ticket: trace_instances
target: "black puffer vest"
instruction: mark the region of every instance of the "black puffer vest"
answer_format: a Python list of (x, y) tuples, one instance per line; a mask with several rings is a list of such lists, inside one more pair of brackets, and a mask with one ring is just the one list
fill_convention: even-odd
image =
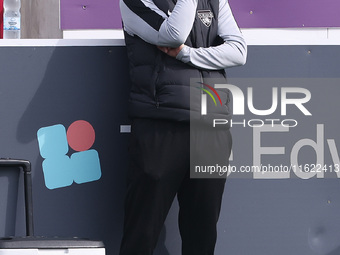
[[(178, 121), (203, 120), (215, 118), (224, 119), (230, 119), (230, 113), (228, 105), (229, 101), (229, 94), (227, 90), (220, 89), (216, 89), (222, 101), (222, 107), (217, 99), (217, 107), (210, 96), (207, 96), (207, 115), (201, 116), (201, 94), (205, 92), (199, 88), (203, 88), (202, 82), (212, 86), (210, 78), (216, 78), (220, 84), (222, 78), (226, 84), (225, 70), (213, 71), (202, 70), (191, 66), (173, 58), (160, 51), (156, 46), (149, 44), (145, 42), (137, 36), (132, 37), (125, 32), (125, 38), (130, 66), (130, 74), (132, 85), (130, 96), (130, 106), (129, 113), (132, 118), (143, 118), (164, 119)], [(219, 8), (219, 0), (199, 0), (195, 20), (192, 30), (185, 43), (187, 45), (194, 48), (214, 46), (221, 44), (223, 41), (217, 34), (217, 20)], [(155, 4), (166, 13), (168, 10), (172, 10), (175, 4), (170, 0), (154, 0)], [(213, 15), (210, 25), (203, 22), (200, 18), (201, 14), (210, 10)]]

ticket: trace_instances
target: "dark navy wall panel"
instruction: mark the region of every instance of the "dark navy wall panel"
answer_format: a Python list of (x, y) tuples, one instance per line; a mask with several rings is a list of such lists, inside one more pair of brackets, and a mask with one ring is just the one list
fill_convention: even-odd
[[(126, 54), (123, 47), (6, 47), (0, 48), (2, 59), (0, 66), (1, 79), (0, 86), (0, 157), (24, 158), (32, 162), (33, 172), (34, 214), (36, 235), (58, 236), (82, 236), (103, 239), (107, 245), (108, 254), (115, 254), (114, 250), (119, 244), (122, 226), (123, 196), (125, 189), (125, 171), (127, 163), (126, 153), (128, 135), (120, 133), (120, 125), (129, 123), (126, 112), (128, 88), (128, 76)], [(92, 148), (98, 152), (102, 173), (101, 178), (97, 181), (80, 184), (74, 183), (70, 186), (51, 190), (46, 187), (42, 167), (43, 159), (39, 152), (37, 137), (37, 132), (40, 128), (61, 124), (67, 129), (76, 120), (85, 120), (93, 126), (96, 136)], [(24, 234), (24, 227), (21, 209), (18, 213), (17, 235)], [(68, 155), (76, 153), (70, 147)], [(65, 168), (61, 164), (60, 171)]]
[[(24, 158), (30, 160), (33, 166), (33, 180), (35, 228), (37, 235), (82, 236), (104, 240), (108, 255), (117, 255), (122, 233), (125, 175), (128, 162), (127, 149), (129, 134), (120, 132), (120, 126), (130, 124), (126, 111), (129, 85), (125, 47), (0, 47), (0, 157)], [(310, 255), (316, 254), (333, 255), (339, 253), (340, 242), (337, 237), (340, 233), (340, 181), (332, 175), (328, 178), (310, 178), (305, 180), (300, 178), (279, 179), (229, 178), (227, 182), (218, 229), (219, 237), (216, 248), (216, 255), (233, 254), (248, 254), (259, 255), (268, 254), (285, 255), (289, 254)], [(340, 90), (336, 83), (339, 78), (338, 63), (340, 56), (340, 46), (250, 46), (248, 60), (245, 66), (227, 70), (231, 81), (254, 85), (254, 94), (257, 88), (262, 89), (261, 81), (279, 81), (288, 82), (305, 81), (302, 85), (311, 91), (312, 99), (306, 106), (314, 115), (306, 119), (297, 111), (291, 116), (298, 119), (302, 125), (286, 134), (281, 133), (269, 135), (263, 139), (264, 145), (287, 147), (282, 162), (287, 164), (291, 147), (299, 140), (305, 138), (316, 140), (317, 124), (324, 124), (324, 162), (333, 162), (327, 140), (339, 141), (337, 109), (340, 105), (337, 101)], [(40, 154), (37, 133), (40, 128), (61, 125), (67, 130), (76, 120), (84, 120), (91, 124), (95, 132), (95, 140), (90, 149), (98, 152), (102, 174), (98, 180), (51, 189), (46, 186), (42, 165), (44, 160)], [(24, 235), (24, 222), (22, 210), (22, 191), (20, 183), (18, 196), (14, 191), (16, 175), (11, 173), (10, 183), (4, 171), (0, 176), (0, 235)], [(175, 201), (167, 219), (155, 255), (180, 255), (180, 240), (177, 225), (177, 202)], [(252, 164), (251, 129), (244, 130), (235, 128), (233, 132), (235, 164)], [(302, 159), (315, 158), (315, 152), (309, 150), (301, 152)], [(257, 99), (264, 102), (268, 99), (267, 94), (261, 94)], [(71, 157), (78, 152), (69, 147), (67, 155)], [(317, 84), (320, 79), (325, 84)], [(18, 211), (15, 205), (18, 200)]]

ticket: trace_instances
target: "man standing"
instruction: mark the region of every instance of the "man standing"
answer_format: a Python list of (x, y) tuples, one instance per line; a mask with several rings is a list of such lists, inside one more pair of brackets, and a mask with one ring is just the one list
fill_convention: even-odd
[[(120, 0), (120, 5), (130, 66), (131, 87), (129, 110), (130, 115), (133, 120), (131, 138), (129, 147), (130, 165), (128, 176), (128, 186), (125, 205), (124, 233), (121, 245), (120, 255), (152, 255), (167, 214), (176, 195), (179, 203), (179, 227), (182, 240), (182, 255), (213, 255), (216, 241), (216, 229), (225, 182), (224, 178), (210, 179), (190, 178), (190, 154), (194, 150), (199, 159), (206, 157), (207, 152), (220, 155), (221, 162), (227, 165), (231, 147), (230, 129), (214, 130), (207, 128), (201, 115), (200, 101), (202, 90), (190, 85), (191, 79), (198, 79), (202, 87), (209, 78), (226, 80), (225, 68), (245, 64), (247, 51), (244, 39), (235, 21), (227, 0)], [(212, 116), (229, 119), (231, 115), (228, 105), (229, 101), (229, 91), (219, 90), (222, 107), (210, 108)], [(195, 123), (194, 128), (190, 127), (193, 119)], [(191, 104), (192, 100), (198, 104)]]

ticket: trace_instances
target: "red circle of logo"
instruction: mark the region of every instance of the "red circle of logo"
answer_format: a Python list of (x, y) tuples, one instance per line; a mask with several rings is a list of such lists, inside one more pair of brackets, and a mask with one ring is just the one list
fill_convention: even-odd
[(67, 131), (67, 138), (69, 145), (73, 150), (78, 151), (85, 151), (91, 148), (94, 143), (95, 139), (95, 133), (94, 129), (90, 123), (86, 121), (82, 120), (78, 120), (78, 121), (73, 122), (69, 127)]

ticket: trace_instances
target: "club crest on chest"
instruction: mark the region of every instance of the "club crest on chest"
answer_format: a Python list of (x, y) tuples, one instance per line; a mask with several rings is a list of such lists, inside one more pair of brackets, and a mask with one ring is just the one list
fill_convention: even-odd
[(213, 17), (214, 17), (212, 12), (209, 10), (198, 10), (197, 13), (199, 18), (205, 26), (210, 27), (210, 26), (212, 22)]

